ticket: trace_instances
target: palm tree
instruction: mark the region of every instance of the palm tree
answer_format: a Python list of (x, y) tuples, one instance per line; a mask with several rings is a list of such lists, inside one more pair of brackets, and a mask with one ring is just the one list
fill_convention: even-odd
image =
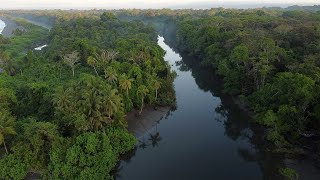
[(154, 82), (155, 94), (156, 92), (155, 96), (156, 94), (156, 98), (157, 100), (158, 93), (158, 89), (162, 88), (161, 87), (161, 83), (160, 82), (155, 80)]
[(15, 135), (16, 133), (15, 129), (14, 128), (15, 120), (9, 113), (9, 112), (3, 110), (1, 111), (0, 112), (0, 145), (3, 144), (6, 152), (8, 155), (8, 150), (5, 141), (7, 135)]
[(105, 107), (107, 115), (108, 115), (109, 120), (113, 119), (110, 117), (113, 116), (116, 112), (120, 111), (123, 105), (121, 101), (122, 101), (121, 97), (118, 95), (117, 94), (118, 91), (115, 89), (111, 89), (105, 99), (105, 103), (104, 103), (106, 107)]
[(97, 59), (91, 56), (89, 56), (87, 60), (87, 63), (94, 68), (96, 74), (98, 77), (98, 73), (96, 68), (97, 60)]
[(108, 64), (110, 60), (110, 59), (106, 50), (102, 50), (100, 55), (99, 58), (100, 60), (106, 64)]
[(4, 70), (8, 75), (14, 75), (16, 70), (13, 63), (12, 59), (10, 59), (9, 55), (6, 53), (4, 53), (0, 52), (0, 68)]
[(114, 83), (118, 80), (116, 71), (111, 67), (109, 66), (105, 71), (105, 77), (109, 83)]
[(63, 57), (63, 59), (64, 63), (71, 67), (73, 75), (73, 78), (75, 74), (74, 70), (75, 72), (75, 67), (77, 62), (79, 62), (80, 58), (79, 53), (76, 51), (74, 51), (70, 54), (68, 54)]
[(79, 93), (81, 93), (81, 97), (79, 100), (79, 109), (86, 114), (87, 117), (94, 117), (99, 118), (97, 117), (96, 116), (96, 111), (100, 111), (99, 110), (103, 104), (101, 96), (99, 96), (98, 91), (96, 88), (93, 88), (89, 87), (84, 89)]
[(107, 110), (108, 103), (105, 102), (102, 95), (99, 93), (99, 89), (95, 88), (98, 85), (89, 85), (89, 87), (82, 90), (81, 93), (81, 100), (79, 100), (79, 107), (81, 111), (81, 112), (85, 113), (86, 116), (90, 124), (90, 128), (96, 130), (104, 128), (104, 124), (108, 124), (108, 117), (103, 112), (106, 108)]
[(105, 50), (102, 50), (101, 54), (95, 54), (94, 60), (95, 58), (96, 62), (95, 63), (97, 67), (103, 69), (104, 71), (105, 72), (106, 72), (106, 68), (108, 67), (110, 59), (109, 61), (109, 57), (108, 59), (107, 54)]
[(127, 96), (128, 96), (129, 91), (132, 87), (132, 82), (135, 80), (131, 78), (130, 79), (124, 74), (122, 74), (120, 78), (120, 87), (122, 90), (126, 90)]
[(54, 95), (53, 101), (56, 106), (57, 109), (66, 111), (71, 112), (72, 102), (73, 104), (72, 99), (73, 97), (75, 92), (74, 91), (72, 88), (69, 88), (65, 90), (63, 87), (58, 87)]
[(118, 52), (114, 50), (102, 50), (100, 55), (97, 56), (97, 59), (100, 59), (103, 63), (105, 65), (109, 63), (109, 62), (114, 60), (118, 54)]
[(89, 117), (89, 121), (91, 125), (92, 129), (98, 130), (99, 129), (103, 129), (104, 125), (109, 123), (107, 122), (109, 122), (107, 117), (102, 115), (99, 111), (93, 111), (92, 115), (93, 116)]
[(141, 114), (144, 106), (144, 99), (147, 94), (149, 91), (145, 85), (141, 85), (138, 87), (137, 94), (137, 95), (141, 97), (141, 108), (139, 114)]
[(119, 53), (118, 51), (112, 50), (107, 50), (108, 55), (112, 62), (114, 60)]

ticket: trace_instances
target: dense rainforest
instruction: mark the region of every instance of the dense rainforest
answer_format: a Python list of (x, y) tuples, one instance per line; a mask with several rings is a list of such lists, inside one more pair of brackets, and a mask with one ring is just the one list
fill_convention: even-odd
[[(113, 178), (110, 173), (115, 166), (120, 156), (134, 148), (137, 140), (126, 130), (125, 115), (135, 109), (141, 112), (146, 105), (174, 105), (175, 94), (172, 85), (175, 75), (171, 71), (169, 65), (163, 61), (164, 51), (156, 44), (157, 34), (154, 27), (161, 33), (171, 32), (178, 50), (192, 55), (203, 68), (210, 68), (223, 79), (225, 93), (233, 96), (238, 104), (252, 115), (257, 123), (265, 127), (267, 140), (273, 143), (272, 151), (290, 156), (305, 153), (306, 149), (318, 154), (320, 150), (319, 136), (320, 122), (320, 6), (306, 7), (293, 6), (286, 9), (276, 8), (268, 8), (245, 10), (230, 10), (221, 8), (202, 10), (172, 10), (168, 9), (154, 10), (112, 10), (107, 13), (103, 10), (77, 11), (12, 11), (3, 13), (16, 17), (26, 17), (29, 21), (36, 20), (53, 25), (51, 32), (20, 19), (14, 19), (24, 28), (14, 33), (13, 38), (6, 38), (0, 35), (0, 56), (3, 72), (0, 76), (0, 142), (2, 150), (0, 162), (0, 178), (12, 178), (21, 179), (29, 173), (36, 173), (45, 178), (60, 179), (100, 179)], [(26, 51), (33, 42), (47, 42), (49, 46), (40, 52)], [(289, 169), (282, 169), (280, 173), (293, 178), (296, 174)], [(304, 145), (311, 140), (312, 146)]]
[[(1, 148), (0, 171), (0, 179), (22, 179), (29, 174), (36, 174), (46, 179), (112, 179), (111, 172), (115, 167), (121, 155), (133, 149), (136, 143), (136, 138), (127, 131), (126, 114), (137, 108), (140, 114), (146, 106), (173, 106), (175, 97), (172, 85), (175, 75), (171, 72), (170, 67), (163, 59), (164, 52), (157, 44), (157, 35), (152, 27), (145, 25), (140, 21), (128, 22), (119, 20), (112, 13), (104, 13), (99, 16), (70, 18), (66, 19), (62, 18), (56, 21), (53, 28), (49, 31), (39, 26), (33, 25), (24, 20), (12, 18), (22, 27), (12, 38), (6, 38), (0, 35), (0, 55), (2, 72), (0, 76), (0, 140)], [(40, 52), (29, 50), (37, 42), (47, 42), (49, 46)]]
[[(320, 149), (318, 140), (320, 125), (320, 45), (320, 7), (316, 6), (292, 6), (284, 9), (280, 8), (267, 8), (244, 10), (234, 10), (220, 8), (203, 10), (170, 10), (166, 9), (158, 10), (124, 10), (114, 12), (120, 17), (124, 19), (142, 20), (146, 23), (153, 23), (159, 32), (168, 37), (168, 41), (174, 41), (175, 46), (179, 51), (187, 53), (195, 57), (197, 62), (204, 68), (210, 68), (223, 79), (225, 93), (234, 96), (236, 103), (255, 117), (256, 122), (266, 127), (266, 139), (272, 142), (275, 146), (275, 151), (289, 155), (304, 153), (303, 147), (318, 153)], [(312, 139), (312, 146), (303, 143)]]
[[(301, 144), (305, 138), (310, 138), (319, 135), (320, 105), (320, 35), (320, 12), (286, 11), (281, 12), (256, 10), (250, 11), (223, 10), (216, 13), (212, 16), (196, 18), (184, 17), (177, 22), (177, 39), (179, 49), (197, 56), (203, 66), (210, 67), (223, 78), (225, 92), (238, 98), (239, 104), (255, 114), (257, 122), (267, 127), (267, 139), (273, 142), (278, 152), (290, 153), (302, 153)], [(319, 143), (315, 142), (314, 148), (319, 152)]]

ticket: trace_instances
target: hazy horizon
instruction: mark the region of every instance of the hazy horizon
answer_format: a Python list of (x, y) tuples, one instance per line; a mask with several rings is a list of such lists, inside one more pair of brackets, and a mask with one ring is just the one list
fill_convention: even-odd
[(267, 6), (268, 7), (274, 6), (281, 7), (285, 7), (293, 5), (318, 5), (320, 4), (319, 0), (289, 0), (282, 2), (275, 0), (219, 0), (214, 2), (206, 0), (202, 0), (198, 1), (194, 0), (159, 0), (155, 1), (139, 0), (124, 0), (110, 1), (88, 0), (77, 1), (75, 0), (70, 0), (66, 2), (62, 0), (48, 0), (44, 2), (40, 2), (35, 0), (18, 0), (12, 1), (4, 0), (0, 0), (1, 5), (0, 9), (91, 9), (95, 8), (98, 9), (111, 9), (134, 8), (138, 8), (142, 9), (155, 8), (155, 9), (162, 8), (171, 8), (175, 9), (180, 8), (215, 8), (219, 7), (230, 8), (254, 8)]

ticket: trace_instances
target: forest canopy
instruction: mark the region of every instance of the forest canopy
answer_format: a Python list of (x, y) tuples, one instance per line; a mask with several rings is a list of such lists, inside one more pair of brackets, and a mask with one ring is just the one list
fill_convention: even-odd
[[(111, 172), (115, 167), (121, 155), (135, 148), (136, 138), (128, 132), (126, 114), (136, 108), (141, 113), (146, 105), (173, 106), (176, 101), (172, 84), (175, 76), (171, 71), (169, 65), (162, 59), (165, 53), (157, 44), (157, 35), (152, 27), (137, 21), (131, 22), (121, 21), (111, 13), (104, 13), (99, 16), (58, 20), (50, 31), (23, 21), (22, 25), (25, 31), (11, 38), (1, 37), (1, 67), (3, 71), (0, 75), (0, 142), (1, 148), (0, 171), (0, 179), (22, 179), (30, 173), (35, 173), (45, 178), (54, 179), (112, 179)], [(36, 42), (47, 41), (49, 46), (40, 52), (28, 50)], [(19, 54), (23, 50), (26, 54)]]
[(268, 134), (267, 139), (275, 143), (278, 151), (287, 153), (300, 152), (294, 144), (304, 132), (314, 132), (306, 136), (319, 132), (320, 92), (320, 24), (320, 13), (304, 11), (272, 11), (254, 10), (248, 11), (238, 10), (222, 10), (214, 15), (200, 18), (183, 17), (176, 21), (177, 26), (176, 30), (179, 49), (198, 57), (199, 61), (203, 66), (210, 67), (223, 78), (225, 92), (238, 98), (243, 106), (255, 113), (257, 122), (268, 127)]
[[(201, 10), (185, 9), (181, 10), (159, 9), (138, 10), (90, 10), (0, 11), (11, 17), (24, 17), (29, 20), (35, 20), (53, 26), (50, 31), (21, 19), (15, 19), (25, 30), (15, 32), (15, 37), (7, 38), (0, 35), (0, 55), (2, 72), (0, 76), (0, 179), (22, 179), (30, 173), (35, 173), (46, 179), (113, 179), (111, 172), (115, 167), (121, 155), (135, 148), (137, 139), (127, 131), (126, 114), (136, 109), (141, 113), (146, 106), (172, 106), (176, 103), (173, 83), (175, 75), (163, 58), (165, 52), (157, 44), (158, 33), (164, 35), (171, 34), (169, 41), (175, 41), (177, 49), (192, 56), (204, 68), (208, 68), (223, 79), (224, 92), (235, 98), (240, 107), (252, 113), (256, 122), (265, 127), (266, 139), (274, 144), (275, 152), (290, 155), (303, 152), (299, 145), (303, 138), (320, 134), (320, 15), (319, 6), (307, 7), (292, 6), (287, 8), (235, 9), (216, 8)], [(46, 42), (49, 46), (39, 52), (29, 50), (31, 46), (40, 42)], [(297, 175), (289, 169), (281, 169), (280, 174)]]

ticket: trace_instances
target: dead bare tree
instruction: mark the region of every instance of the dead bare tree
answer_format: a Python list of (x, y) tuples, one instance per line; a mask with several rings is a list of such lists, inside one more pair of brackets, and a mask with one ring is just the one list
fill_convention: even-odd
[(63, 60), (65, 64), (71, 67), (73, 76), (74, 78), (75, 72), (75, 68), (77, 61), (78, 63), (80, 59), (79, 54), (77, 51), (74, 51), (70, 54), (68, 54), (63, 57)]

